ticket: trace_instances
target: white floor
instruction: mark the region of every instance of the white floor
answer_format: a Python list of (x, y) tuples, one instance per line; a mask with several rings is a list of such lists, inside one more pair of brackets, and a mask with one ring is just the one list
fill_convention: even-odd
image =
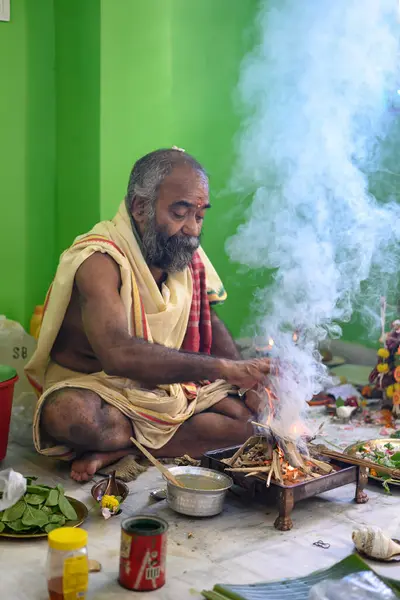
[[(167, 584), (163, 589), (153, 592), (151, 598), (167, 600), (199, 599), (201, 589), (211, 589), (217, 583), (250, 583), (305, 575), (317, 569), (328, 567), (352, 552), (351, 531), (356, 524), (378, 525), (394, 537), (400, 538), (400, 488), (390, 497), (378, 486), (369, 486), (370, 501), (365, 505), (354, 505), (354, 485), (346, 486), (301, 503), (295, 507), (293, 514), (294, 529), (286, 533), (276, 531), (273, 526), (276, 511), (256, 504), (247, 505), (235, 495), (229, 494), (223, 514), (212, 519), (198, 520), (183, 517), (172, 512), (164, 502), (154, 504), (149, 498), (149, 492), (163, 484), (160, 475), (153, 467), (130, 484), (131, 493), (123, 507), (125, 516), (146, 512), (160, 515), (169, 522), (167, 573)], [(104, 521), (93, 504), (90, 494), (91, 483), (79, 486), (70, 480), (66, 469), (16, 444), (11, 444), (7, 458), (0, 467), (5, 468), (10, 466), (26, 475), (35, 475), (48, 484), (64, 483), (68, 493), (84, 502), (91, 509), (85, 526), (89, 533), (89, 556), (102, 564), (102, 572), (91, 575), (89, 598), (99, 600), (108, 599), (149, 598), (148, 594), (132, 593), (121, 588), (117, 583), (121, 516)], [(47, 596), (44, 571), (47, 549), (46, 541), (10, 541), (0, 538), (0, 575), (1, 597), (16, 600), (45, 600)], [(378, 428), (339, 429), (328, 424), (326, 435), (336, 443), (378, 437)], [(374, 563), (380, 573), (400, 579), (400, 563), (381, 566)], [(331, 544), (327, 551), (313, 545), (318, 539)], [(313, 409), (315, 424), (320, 423), (323, 416), (320, 409)]]

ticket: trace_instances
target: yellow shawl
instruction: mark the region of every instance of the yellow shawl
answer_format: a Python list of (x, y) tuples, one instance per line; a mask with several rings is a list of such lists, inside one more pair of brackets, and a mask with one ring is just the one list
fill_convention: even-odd
[[(114, 220), (99, 223), (86, 235), (78, 237), (73, 244), (61, 257), (54, 281), (47, 295), (37, 349), (26, 369), (27, 376), (40, 395), (34, 420), (34, 438), (36, 449), (41, 453), (68, 459), (72, 457), (71, 449), (64, 446), (52, 446), (40, 437), (40, 415), (44, 400), (54, 391), (67, 387), (76, 387), (93, 391), (106, 401), (121, 410), (132, 422), (137, 440), (151, 448), (161, 448), (173, 436), (179, 426), (192, 415), (208, 408), (226, 396), (233, 389), (223, 381), (193, 388), (190, 397), (179, 384), (160, 386), (151, 391), (142, 389), (138, 384), (130, 380), (107, 376), (104, 372), (86, 375), (63, 368), (51, 361), (50, 354), (60, 328), (71, 297), (76, 271), (86, 259), (96, 252), (108, 253), (120, 267), (122, 284), (120, 294), (127, 315), (129, 331), (131, 335), (177, 349), (181, 347), (187, 328), (192, 296), (192, 280), (189, 267), (182, 272), (169, 275), (160, 291), (144, 259), (124, 203), (122, 203)], [(200, 255), (206, 270), (208, 296), (211, 304), (222, 302), (227, 296), (218, 276), (204, 252), (201, 248)]]

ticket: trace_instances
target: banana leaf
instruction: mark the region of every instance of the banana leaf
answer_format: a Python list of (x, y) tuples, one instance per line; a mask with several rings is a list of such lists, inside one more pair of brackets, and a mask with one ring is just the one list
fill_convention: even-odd
[[(212, 591), (203, 591), (202, 594), (207, 600), (307, 600), (311, 588), (320, 581), (327, 579), (340, 579), (354, 573), (373, 570), (360, 558), (354, 553), (328, 569), (322, 571), (318, 571), (302, 578), (292, 579), (288, 579), (267, 583), (262, 583), (246, 585), (227, 585), (217, 584)], [(400, 581), (395, 581), (380, 577), (396, 594), (400, 599)]]

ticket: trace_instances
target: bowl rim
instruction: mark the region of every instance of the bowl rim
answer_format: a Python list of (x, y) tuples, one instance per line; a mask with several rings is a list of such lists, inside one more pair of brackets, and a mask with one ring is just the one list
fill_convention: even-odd
[[(181, 487), (176, 485), (171, 481), (164, 475), (162, 476), (167, 483), (167, 487), (169, 486), (184, 493), (184, 492), (205, 495), (212, 495), (217, 494), (228, 491), (232, 487), (234, 483), (232, 478), (228, 475), (217, 470), (199, 466), (199, 467), (190, 465), (184, 466), (179, 466), (177, 465), (167, 469), (174, 475), (185, 474), (185, 472), (179, 470), (188, 469), (199, 470), (198, 475), (201, 475), (201, 472), (206, 472), (218, 475), (218, 479), (223, 478), (226, 482), (226, 486), (213, 490), (203, 490), (195, 489), (187, 487)], [(190, 474), (188, 471), (186, 474)]]
[[(129, 495), (130, 492), (129, 487), (125, 482), (118, 478), (116, 478), (116, 483), (121, 484), (124, 489), (124, 493), (122, 495), (122, 499), (120, 503), (124, 502)], [(105, 477), (99, 480), (100, 481), (95, 482), (91, 488), (91, 494), (95, 501), (98, 502), (96, 495), (95, 497), (95, 492), (100, 485), (105, 482), (108, 482), (108, 479), (109, 478)]]

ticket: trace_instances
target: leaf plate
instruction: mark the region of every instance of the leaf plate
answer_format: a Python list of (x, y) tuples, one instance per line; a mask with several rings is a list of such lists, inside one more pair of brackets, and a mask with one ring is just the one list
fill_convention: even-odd
[[(86, 506), (80, 501), (75, 499), (68, 496), (65, 496), (69, 501), (71, 503), (77, 514), (78, 518), (77, 520), (68, 522), (68, 527), (79, 527), (86, 519), (88, 515), (88, 510)], [(2, 532), (0, 534), (0, 538), (27, 539), (47, 538), (48, 534), (45, 532), (36, 533), (32, 534), (33, 533), (28, 534), (23, 532), (19, 533)]]
[[(396, 451), (400, 451), (400, 439), (390, 438), (380, 438), (382, 439), (377, 439), (361, 441), (346, 448), (343, 452), (351, 456), (356, 454), (358, 448), (364, 444), (380, 445), (382, 444), (391, 443), (396, 450)], [(369, 473), (367, 478), (384, 483), (384, 478), (374, 476)], [(397, 483), (392, 481), (387, 485), (396, 487), (400, 487), (400, 479)], [(377, 471), (379, 471), (379, 464), (377, 464)]]

